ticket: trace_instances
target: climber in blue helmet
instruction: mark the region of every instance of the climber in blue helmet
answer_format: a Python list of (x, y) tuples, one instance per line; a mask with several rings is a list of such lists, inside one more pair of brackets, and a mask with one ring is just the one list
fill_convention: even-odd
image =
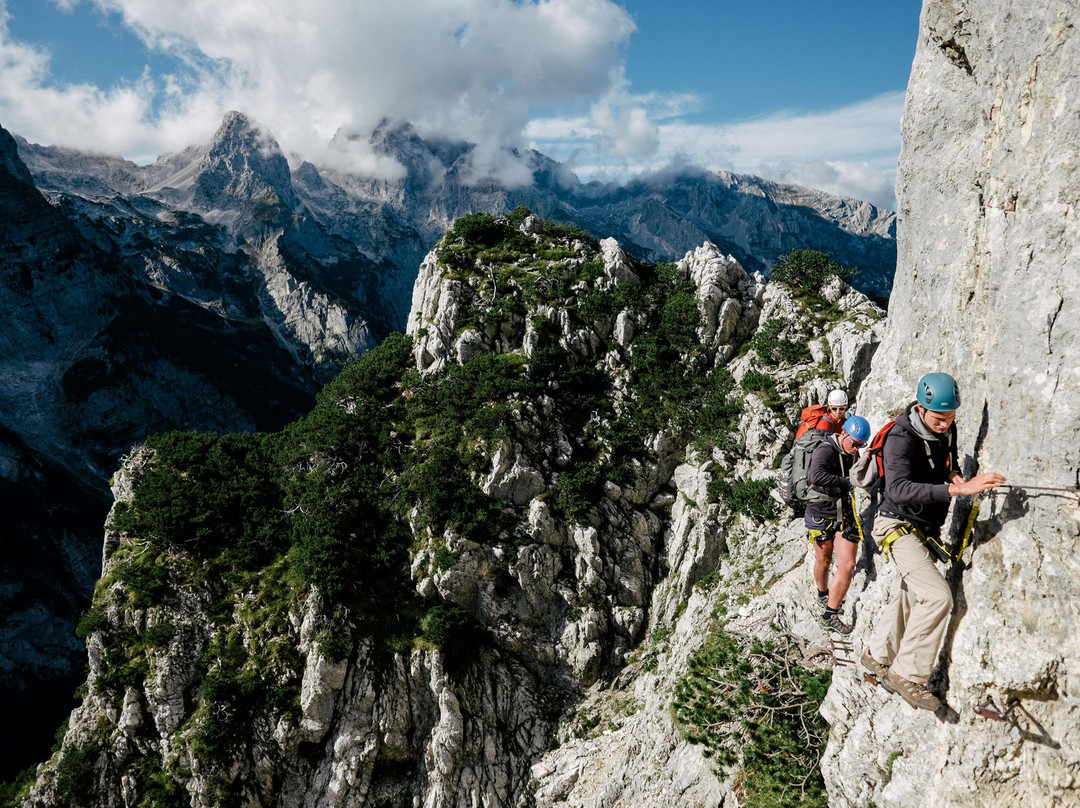
[(861, 661), (889, 691), (896, 692), (913, 707), (936, 711), (941, 701), (926, 688), (945, 632), (953, 602), (949, 585), (935, 564), (935, 559), (945, 562), (953, 560), (939, 536), (949, 510), (950, 497), (978, 494), (1006, 482), (998, 473), (984, 473), (967, 480), (959, 470), (955, 417), (962, 398), (955, 378), (939, 372), (923, 375), (916, 386), (915, 398), (898, 417), (882, 447), (884, 490), (872, 533), (874, 540), (893, 561), (902, 581), (886, 608)]
[[(815, 551), (814, 576), (819, 598), (824, 610), (820, 623), (828, 630), (848, 635), (854, 627), (841, 619), (839, 612), (850, 585), (855, 567), (860, 535), (854, 512), (853, 487), (848, 475), (861, 447), (865, 447), (871, 436), (870, 426), (865, 418), (853, 414), (844, 421), (841, 432), (822, 440), (813, 452), (807, 476), (808, 485), (820, 496), (809, 498), (804, 516), (804, 522)], [(829, 573), (835, 549), (836, 569), (830, 582)]]

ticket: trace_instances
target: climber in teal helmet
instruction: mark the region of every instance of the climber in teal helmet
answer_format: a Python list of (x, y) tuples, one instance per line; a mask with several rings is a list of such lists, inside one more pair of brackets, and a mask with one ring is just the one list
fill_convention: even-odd
[(926, 688), (946, 629), (953, 602), (950, 587), (935, 565), (935, 560), (951, 560), (939, 537), (949, 509), (950, 497), (977, 494), (1005, 483), (1003, 475), (984, 472), (967, 481), (959, 471), (955, 418), (961, 399), (956, 379), (945, 373), (928, 373), (918, 381), (914, 400), (897, 418), (883, 445), (884, 491), (871, 536), (895, 563), (902, 580), (873, 634), (861, 661), (889, 691), (897, 692), (913, 707), (936, 711), (941, 701)]
[[(821, 496), (809, 499), (803, 519), (815, 552), (813, 576), (824, 613), (820, 621), (827, 630), (848, 635), (854, 627), (840, 618), (839, 611), (849, 588), (855, 567), (860, 535), (853, 506), (852, 487), (848, 474), (860, 448), (866, 445), (871, 436), (870, 426), (865, 418), (853, 414), (846, 419), (839, 434), (829, 436), (816, 447), (811, 458), (807, 479), (810, 487)], [(829, 571), (836, 549), (836, 569), (830, 582)]]

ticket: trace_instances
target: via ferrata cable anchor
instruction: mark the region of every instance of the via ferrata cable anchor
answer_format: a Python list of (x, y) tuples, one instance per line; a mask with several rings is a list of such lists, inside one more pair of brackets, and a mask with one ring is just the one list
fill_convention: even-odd
[(1011, 710), (1005, 711), (1001, 711), (994, 702), (992, 698), (988, 697), (982, 705), (976, 706), (973, 710), (977, 715), (997, 721), (1009, 723), (1009, 714)]

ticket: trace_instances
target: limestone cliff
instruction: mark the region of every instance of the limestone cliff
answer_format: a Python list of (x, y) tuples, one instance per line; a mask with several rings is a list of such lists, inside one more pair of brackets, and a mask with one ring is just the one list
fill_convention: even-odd
[[(407, 176), (387, 186), (302, 164), (292, 167), (274, 139), (251, 119), (233, 111), (210, 140), (142, 166), (117, 158), (31, 144), (0, 129), (0, 309), (0, 488), (0, 511), (13, 543), (0, 576), (0, 631), (0, 778), (46, 750), (56, 718), (42, 715), (40, 741), (5, 747), (4, 721), (24, 723), (9, 704), (60, 704), (72, 687), (57, 684), (52, 695), (28, 700), (21, 695), (51, 675), (81, 670), (83, 649), (71, 630), (97, 576), (101, 521), (108, 508), (108, 479), (122, 454), (148, 434), (177, 428), (227, 431), (276, 428), (308, 408), (315, 388), (406, 321), (417, 268), (454, 218), (477, 210), (504, 211), (523, 203), (602, 235), (615, 235), (628, 251), (672, 259), (710, 239), (753, 269), (762, 269), (796, 246), (825, 249), (844, 264), (860, 267), (852, 283), (887, 295), (895, 255), (894, 214), (863, 203), (743, 176), (692, 171), (625, 189), (567, 182), (566, 171), (540, 154), (527, 155), (536, 184), (515, 190), (468, 181), (468, 145), (425, 142), (408, 126), (382, 128), (372, 136), (375, 147), (407, 168)], [(617, 326), (624, 343), (633, 325), (625, 316)]]
[[(899, 173), (899, 256), (889, 326), (861, 401), (875, 426), (913, 397), (914, 384), (923, 372), (944, 369), (957, 377), (963, 398), (958, 421), (964, 471), (1001, 471), (1013, 487), (980, 500), (971, 547), (948, 575), (957, 601), (933, 685), (949, 705), (936, 714), (917, 713), (858, 682), (856, 674), (837, 676), (825, 710), (833, 729), (824, 768), (833, 804), (891, 806), (1080, 805), (1080, 504), (1077, 494), (1044, 488), (1073, 488), (1080, 482), (1080, 366), (1077, 362), (1080, 316), (1080, 262), (1076, 254), (1080, 172), (1080, 133), (1075, 102), (1080, 89), (1080, 15), (1075, 4), (1051, 1), (1023, 4), (930, 0), (923, 7), (920, 36), (907, 97)], [(897, 582), (890, 566), (877, 559), (869, 585), (858, 597), (859, 640), (865, 641), (881, 605)], [(948, 527), (954, 541), (962, 534), (972, 503), (956, 500)], [(996, 721), (975, 712), (981, 706), (1008, 713), (1009, 722)]]
[(809, 298), (766, 281), (708, 243), (672, 265), (637, 262), (609, 241), (529, 217), (465, 217), (422, 265), (407, 338), (394, 336), (326, 387), (313, 414), (276, 436), (167, 436), (133, 452), (118, 475), (95, 604), (84, 620), (91, 662), (87, 689), (58, 750), (19, 802), (26, 805), (488, 806), (582, 804), (719, 806), (740, 799), (739, 767), (717, 766), (671, 714), (673, 694), (701, 647), (718, 627), (745, 635), (799, 637), (797, 663), (819, 670), (826, 659), (798, 521), (789, 522), (768, 493), (797, 408), (839, 382), (856, 392), (882, 327), (882, 311), (838, 279)]

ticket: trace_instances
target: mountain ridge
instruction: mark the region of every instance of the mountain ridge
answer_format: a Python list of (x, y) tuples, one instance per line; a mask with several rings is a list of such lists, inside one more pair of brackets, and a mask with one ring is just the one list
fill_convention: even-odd
[[(376, 179), (313, 167), (324, 182), (331, 182), (347, 195), (352, 204), (372, 203), (386, 205), (420, 234), (426, 252), (455, 218), (476, 211), (500, 213), (521, 205), (547, 218), (558, 219), (560, 205), (570, 206), (561, 213), (601, 237), (616, 236), (625, 248), (651, 260), (672, 260), (710, 239), (755, 268), (765, 270), (781, 255), (800, 245), (828, 251), (843, 264), (860, 266), (855, 285), (885, 298), (890, 287), (895, 241), (895, 215), (857, 200), (725, 171), (707, 172), (690, 166), (620, 183), (581, 182), (563, 166), (535, 151), (519, 156), (533, 177), (533, 185), (505, 188), (490, 181), (470, 185), (468, 163), (471, 147), (466, 143), (423, 140), (410, 125), (384, 121), (368, 138), (378, 151), (401, 165), (407, 174), (395, 180)], [(273, 155), (279, 166), (268, 185), (293, 213), (300, 213), (310, 199), (294, 199), (280, 162), (285, 155), (273, 137), (243, 113), (229, 112), (210, 143), (160, 158), (154, 163), (135, 170), (146, 177), (137, 185), (115, 167), (134, 165), (113, 157), (79, 162), (78, 171), (90, 171), (106, 186), (117, 175), (116, 192), (165, 195), (166, 167), (175, 175), (177, 162), (189, 173), (214, 150), (227, 149), (233, 158), (242, 153)], [(684, 185), (683, 199), (671, 212), (695, 219), (694, 231), (670, 242), (651, 234), (632, 209), (634, 199), (661, 200), (667, 180)], [(28, 164), (52, 190), (64, 191), (59, 169), (63, 156), (77, 153), (20, 142)], [(709, 209), (753, 211), (757, 233), (740, 232), (705, 214)], [(758, 205), (773, 213), (791, 208), (787, 226), (800, 228), (792, 235), (775, 234), (771, 240), (760, 231), (764, 224)], [(883, 243), (846, 255), (858, 241), (814, 232), (813, 217), (843, 233)], [(208, 196), (188, 206), (196, 212), (209, 213)], [(220, 178), (216, 181), (226, 185), (245, 172), (240, 165), (229, 166), (234, 179)], [(694, 188), (712, 189), (704, 200), (691, 200)], [(200, 177), (217, 174), (203, 165)], [(230, 158), (221, 153), (215, 162), (228, 164)], [(813, 212), (805, 221), (798, 210)], [(867, 266), (858, 265), (856, 257), (865, 258)], [(246, 137), (247, 149), (236, 149)], [(187, 188), (192, 178), (184, 177), (182, 185)]]
[[(229, 431), (274, 428), (303, 412), (321, 383), (396, 328), (404, 330), (416, 273), (428, 250), (454, 218), (477, 208), (508, 209), (534, 200), (563, 220), (589, 217), (598, 228), (612, 215), (617, 237), (644, 253), (703, 243), (706, 229), (726, 244), (768, 242), (778, 249), (789, 226), (770, 234), (764, 216), (777, 208), (760, 188), (736, 198), (727, 192), (744, 178), (684, 179), (678, 210), (654, 194), (647, 207), (659, 213), (652, 224), (641, 218), (633, 204), (633, 190), (579, 186), (572, 204), (559, 202), (556, 191), (569, 181), (561, 167), (537, 154), (526, 155), (545, 184), (538, 192), (464, 183), (468, 144), (423, 141), (410, 127), (387, 125), (376, 133), (386, 152), (404, 156), (417, 171), (396, 181), (369, 182), (301, 163), (294, 171), (273, 139), (245, 115), (228, 114), (214, 139), (141, 167), (119, 158), (33, 145), (3, 132), (0, 250), (13, 258), (5, 264), (10, 291), (0, 305), (8, 327), (3, 334), (5, 394), (0, 397), (0, 414), (13, 434), (10, 456), (11, 502), (66, 501), (67, 491), (39, 492), (30, 471), (40, 464), (59, 464), (44, 479), (84, 478), (91, 490), (71, 497), (89, 509), (77, 522), (83, 548), (59, 574), (36, 554), (37, 545), (64, 548), (67, 537), (57, 520), (13, 519), (34, 540), (17, 544), (11, 576), (58, 581), (58, 614), (12, 610), (26, 620), (12, 648), (32, 647), (23, 674), (14, 658), (3, 682), (17, 689), (45, 674), (38, 661), (52, 659), (60, 673), (82, 665), (76, 642), (52, 642), (70, 629), (89, 595), (84, 567), (95, 563), (105, 485), (119, 457), (151, 432), (196, 428)], [(726, 238), (709, 221), (708, 208), (737, 210), (740, 199), (758, 219)], [(792, 209), (794, 220), (824, 225), (828, 243), (860, 243), (820, 215)], [(683, 226), (682, 210), (695, 210), (700, 225)], [(891, 257), (891, 238), (870, 239)], [(873, 221), (889, 229), (895, 220), (884, 215)], [(788, 244), (808, 246), (796, 234)], [(609, 197), (622, 208), (603, 207)], [(693, 190), (705, 181), (710, 193)]]
[[(881, 309), (837, 279), (805, 296), (747, 271), (713, 245), (703, 245), (676, 264), (647, 264), (577, 229), (517, 210), (502, 219), (479, 214), (461, 219), (420, 266), (407, 336), (394, 335), (327, 385), (310, 415), (274, 436), (166, 436), (133, 453), (116, 476), (101, 585), (87, 620), (92, 673), (56, 758), (42, 769), (26, 803), (59, 806), (79, 792), (106, 803), (122, 792), (168, 804), (329, 805), (555, 805), (615, 788), (634, 805), (720, 804), (735, 792), (669, 711), (665, 694), (687, 673), (693, 640), (717, 627), (719, 603), (733, 611), (726, 630), (760, 630), (766, 608), (757, 587), (804, 555), (801, 541), (775, 541), (774, 531), (796, 534), (769, 496), (770, 474), (787, 441), (787, 420), (810, 395), (819, 398), (839, 379), (856, 396), (883, 324)], [(784, 579), (798, 632), (815, 632), (813, 593), (800, 573)], [(633, 775), (606, 779), (605, 750), (623, 742), (650, 750)], [(623, 703), (600, 736), (593, 715), (606, 693)], [(798, 660), (820, 672), (820, 658)], [(236, 501), (237, 488), (260, 495)]]

